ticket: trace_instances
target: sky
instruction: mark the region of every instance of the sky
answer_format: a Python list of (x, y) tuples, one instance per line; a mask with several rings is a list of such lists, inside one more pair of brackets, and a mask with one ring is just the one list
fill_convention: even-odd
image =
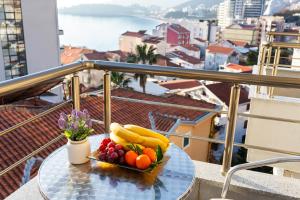
[(164, 8), (171, 7), (173, 6), (184, 2), (188, 0), (57, 0), (58, 8), (67, 7), (80, 4), (88, 4), (97, 3), (110, 4), (129, 5), (138, 3), (139, 4), (148, 6), (149, 5), (156, 5), (160, 6)]

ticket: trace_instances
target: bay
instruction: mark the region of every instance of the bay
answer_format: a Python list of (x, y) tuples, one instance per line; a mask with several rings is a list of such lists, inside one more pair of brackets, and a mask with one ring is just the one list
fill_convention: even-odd
[(73, 15), (59, 14), (58, 17), (59, 25), (59, 29), (63, 29), (64, 34), (60, 36), (60, 45), (82, 46), (100, 51), (115, 50), (119, 49), (119, 39), (120, 35), (128, 30), (129, 31), (147, 30), (147, 34), (151, 34), (156, 25), (162, 23), (158, 20), (149, 18), (133, 16), (101, 16), (93, 17)]

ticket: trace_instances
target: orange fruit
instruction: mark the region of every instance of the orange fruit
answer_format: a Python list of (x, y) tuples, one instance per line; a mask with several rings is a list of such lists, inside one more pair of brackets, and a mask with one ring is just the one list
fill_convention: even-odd
[(125, 160), (127, 164), (133, 167), (137, 166), (136, 165), (136, 159), (138, 156), (139, 155), (135, 152), (131, 150), (129, 151), (127, 151), (125, 155)]
[(155, 162), (157, 160), (157, 156), (155, 151), (151, 148), (144, 148), (143, 150), (143, 154), (145, 154), (150, 158), (152, 162)]
[(142, 169), (142, 170), (146, 169), (150, 166), (151, 162), (151, 159), (149, 158), (150, 157), (144, 154), (141, 155), (139, 155), (136, 159), (136, 166), (138, 169)]

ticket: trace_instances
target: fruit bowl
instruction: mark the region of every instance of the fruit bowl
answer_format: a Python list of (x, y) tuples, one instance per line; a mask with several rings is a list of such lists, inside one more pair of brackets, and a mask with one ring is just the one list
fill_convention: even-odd
[(92, 152), (90, 156), (88, 156), (89, 159), (104, 163), (117, 166), (121, 168), (123, 168), (138, 172), (147, 173), (151, 173), (156, 167), (157, 166), (153, 167), (150, 167), (146, 169), (142, 170), (143, 169), (137, 169), (139, 168), (129, 166), (124, 164), (112, 163), (107, 162), (103, 161), (102, 162), (99, 158), (99, 153), (101, 153), (97, 150), (93, 152)]
[(169, 145), (169, 140), (164, 136), (151, 130), (141, 127), (134, 125), (125, 125), (124, 127), (116, 123), (112, 123), (110, 136), (100, 141), (99, 148), (91, 153), (89, 159), (111, 164), (120, 167), (139, 172), (151, 172), (163, 162), (164, 155), (163, 154), (167, 149)]

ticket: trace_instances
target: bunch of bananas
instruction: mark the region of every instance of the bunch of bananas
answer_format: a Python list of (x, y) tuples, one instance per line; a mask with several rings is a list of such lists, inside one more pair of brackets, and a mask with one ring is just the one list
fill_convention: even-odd
[(124, 147), (126, 147), (130, 144), (134, 144), (138, 145), (142, 148), (145, 147), (149, 147), (155, 149), (159, 145), (164, 153), (167, 149), (169, 145), (169, 139), (162, 135), (151, 130), (135, 125), (131, 125), (129, 124), (124, 126), (124, 127), (117, 123), (112, 123), (110, 127), (111, 132), (110, 135), (111, 140), (112, 140), (116, 143), (120, 144)]

